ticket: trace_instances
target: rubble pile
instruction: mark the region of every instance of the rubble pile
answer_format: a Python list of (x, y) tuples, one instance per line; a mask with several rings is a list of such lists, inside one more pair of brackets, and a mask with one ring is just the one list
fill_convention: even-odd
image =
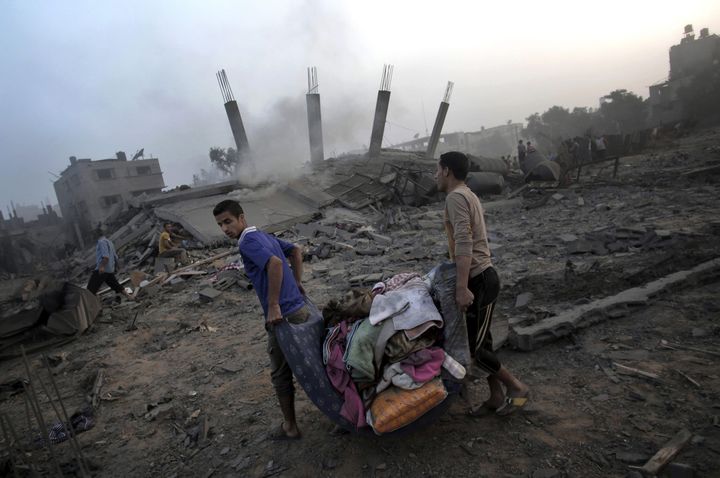
[[(355, 288), (365, 288), (402, 272), (425, 273), (448, 259), (442, 198), (432, 189), (435, 164), (410, 153), (384, 152), (380, 159), (336, 158), (314, 168), (301, 180), (249, 190), (234, 184), (172, 192), (169, 196), (145, 199), (108, 227), (123, 264), (118, 277), (133, 291), (136, 301), (118, 300), (108, 291), (99, 294), (105, 305), (94, 323), (79, 339), (62, 347), (68, 365), (56, 376), (70, 408), (80, 408), (90, 383), (104, 370), (95, 427), (78, 437), (86, 453), (108, 469), (123, 469), (130, 473), (184, 476), (213, 473), (270, 476), (291, 469), (293, 474), (380, 474), (384, 470), (418, 474), (455, 476), (467, 473), (468, 458), (482, 464), (488, 475), (572, 476), (622, 476), (631, 466), (642, 466), (681, 429), (690, 428), (692, 437), (680, 457), (700, 472), (711, 473), (720, 463), (710, 443), (720, 438), (713, 408), (720, 385), (716, 371), (718, 328), (716, 324), (720, 247), (716, 240), (720, 225), (717, 217), (719, 132), (704, 131), (620, 160), (616, 177), (611, 163), (586, 167), (580, 181), (566, 186), (554, 181), (524, 183), (524, 174), (499, 162), (474, 172), (502, 177), (502, 187), (481, 193), (493, 259), (503, 284), (493, 321), (494, 346), (510, 345), (500, 353), (534, 390), (531, 413), (501, 424), (495, 417), (470, 422), (459, 402), (433, 429), (395, 442), (374, 442), (347, 436), (329, 437), (330, 425), (301, 393), (297, 399), (303, 440), (281, 450), (264, 436), (276, 413), (267, 376), (266, 344), (261, 309), (243, 271), (236, 246), (221, 236), (211, 214), (213, 204), (230, 197), (241, 201), (249, 222), (302, 247), (304, 260), (303, 288), (320, 308)], [(154, 257), (161, 226), (168, 219), (186, 236), (191, 265)], [(18, 311), (39, 300), (40, 281), (0, 281), (3, 309)], [(85, 283), (95, 256), (92, 248), (77, 253), (64, 268), (78, 285)], [(0, 396), (4, 409), (24, 417), (22, 392)], [(21, 362), (3, 362), (2, 384), (21, 372)], [(478, 374), (469, 396), (485, 395), (485, 379)], [(554, 457), (544, 452), (552, 442)]]

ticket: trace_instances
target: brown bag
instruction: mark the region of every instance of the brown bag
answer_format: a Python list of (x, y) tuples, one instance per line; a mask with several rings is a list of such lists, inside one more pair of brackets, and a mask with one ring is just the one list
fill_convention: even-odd
[(369, 422), (376, 434), (388, 433), (408, 425), (442, 402), (448, 394), (440, 378), (435, 378), (416, 390), (406, 390), (393, 386), (382, 392), (376, 397), (370, 407)]

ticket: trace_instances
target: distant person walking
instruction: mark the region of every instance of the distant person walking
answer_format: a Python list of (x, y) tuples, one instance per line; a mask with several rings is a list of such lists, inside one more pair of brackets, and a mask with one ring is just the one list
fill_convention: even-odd
[(605, 140), (602, 136), (597, 136), (595, 140), (595, 144), (596, 158), (600, 160), (605, 159), (607, 147)]
[(526, 148), (526, 153), (528, 154), (536, 152), (536, 150), (535, 148), (530, 141), (527, 141)]
[(123, 295), (127, 298), (132, 300), (131, 296), (129, 295), (118, 281), (115, 275), (118, 262), (118, 257), (114, 245), (111, 240), (107, 238), (102, 230), (98, 229), (96, 232), (98, 239), (96, 246), (96, 266), (90, 277), (86, 288), (95, 295), (102, 285), (106, 284), (117, 293)]
[(522, 140), (519, 140), (517, 148), (518, 156), (518, 162), (520, 166), (521, 168), (523, 164), (526, 156), (526, 148)]

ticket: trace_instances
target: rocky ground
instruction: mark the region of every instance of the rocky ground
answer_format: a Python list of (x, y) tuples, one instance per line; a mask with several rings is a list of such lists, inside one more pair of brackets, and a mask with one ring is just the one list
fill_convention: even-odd
[[(270, 383), (261, 309), (253, 292), (233, 287), (208, 303), (197, 299), (208, 278), (197, 276), (138, 301), (108, 307), (83, 337), (51, 353), (64, 354), (65, 368), (55, 377), (68, 409), (80, 408), (99, 368), (106, 375), (95, 427), (77, 437), (97, 476), (486, 476), (490, 477), (639, 476), (632, 466), (641, 466), (683, 428), (694, 434), (667, 472), (680, 473), (684, 463), (698, 476), (720, 476), (720, 352), (717, 346), (720, 285), (716, 275), (706, 280), (681, 283), (628, 314), (573, 333), (531, 352), (518, 352), (508, 345), (500, 351), (501, 360), (531, 387), (532, 397), (526, 409), (508, 417), (470, 418), (466, 413), (471, 403), (481, 402), (487, 388), (482, 378), (470, 383), (468, 398), (455, 400), (446, 416), (426, 429), (398, 437), (330, 435), (333, 426), (300, 391), (297, 404), (302, 441), (273, 443), (265, 435), (280, 419)], [(720, 164), (720, 132), (705, 130), (621, 161), (617, 178), (612, 178), (612, 164), (584, 171), (579, 183), (563, 190), (530, 189), (516, 199), (484, 198), (495, 264), (504, 282), (496, 314), (497, 334), (509, 324), (511, 344), (513, 328), (541, 322), (563, 311), (720, 257), (717, 171), (693, 172)], [(307, 240), (290, 231), (284, 237), (304, 243), (315, 256), (305, 263), (305, 289), (318, 305), (338, 297), (367, 274), (427, 271), (446, 257), (441, 203), (419, 208), (403, 207), (357, 212), (330, 208), (319, 225), (372, 226), (372, 230), (322, 232)], [(21, 394), (0, 394), (2, 408), (22, 435), (29, 436)], [(23, 375), (20, 359), (3, 362), (0, 383)], [(56, 448), (64, 462), (73, 460), (67, 441)], [(39, 369), (39, 356), (30, 356), (31, 365)], [(662, 341), (687, 347), (668, 348)], [(646, 372), (644, 377), (621, 366)], [(52, 410), (43, 408), (50, 422)]]

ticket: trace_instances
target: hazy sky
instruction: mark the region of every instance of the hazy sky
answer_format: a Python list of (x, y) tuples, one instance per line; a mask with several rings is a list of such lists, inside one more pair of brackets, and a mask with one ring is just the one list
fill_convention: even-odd
[(255, 150), (271, 146), (272, 168), (296, 165), (308, 159), (304, 98), (307, 66), (317, 65), (323, 109), (326, 156), (368, 144), (373, 111), (383, 63), (396, 65), (385, 143), (401, 142), (431, 126), (448, 79), (456, 83), (444, 131), (471, 131), (511, 120), (520, 121), (553, 105), (598, 107), (598, 98), (614, 89), (625, 88), (646, 97), (648, 85), (664, 79), (668, 71), (668, 48), (680, 40), (685, 23), (720, 31), (719, 1), (602, 1), (593, 10), (584, 2), (507, 2), (390, 0), (338, 1), (65, 1), (0, 0), (0, 163), (0, 208), (11, 202), (37, 203), (48, 198), (55, 202), (51, 173), (60, 174), (71, 156), (105, 159), (121, 149), (130, 154), (141, 148), (159, 158), (168, 186), (191, 182), (193, 173), (210, 166), (206, 155), (211, 146), (231, 146), (233, 142), (214, 72), (225, 67)]

